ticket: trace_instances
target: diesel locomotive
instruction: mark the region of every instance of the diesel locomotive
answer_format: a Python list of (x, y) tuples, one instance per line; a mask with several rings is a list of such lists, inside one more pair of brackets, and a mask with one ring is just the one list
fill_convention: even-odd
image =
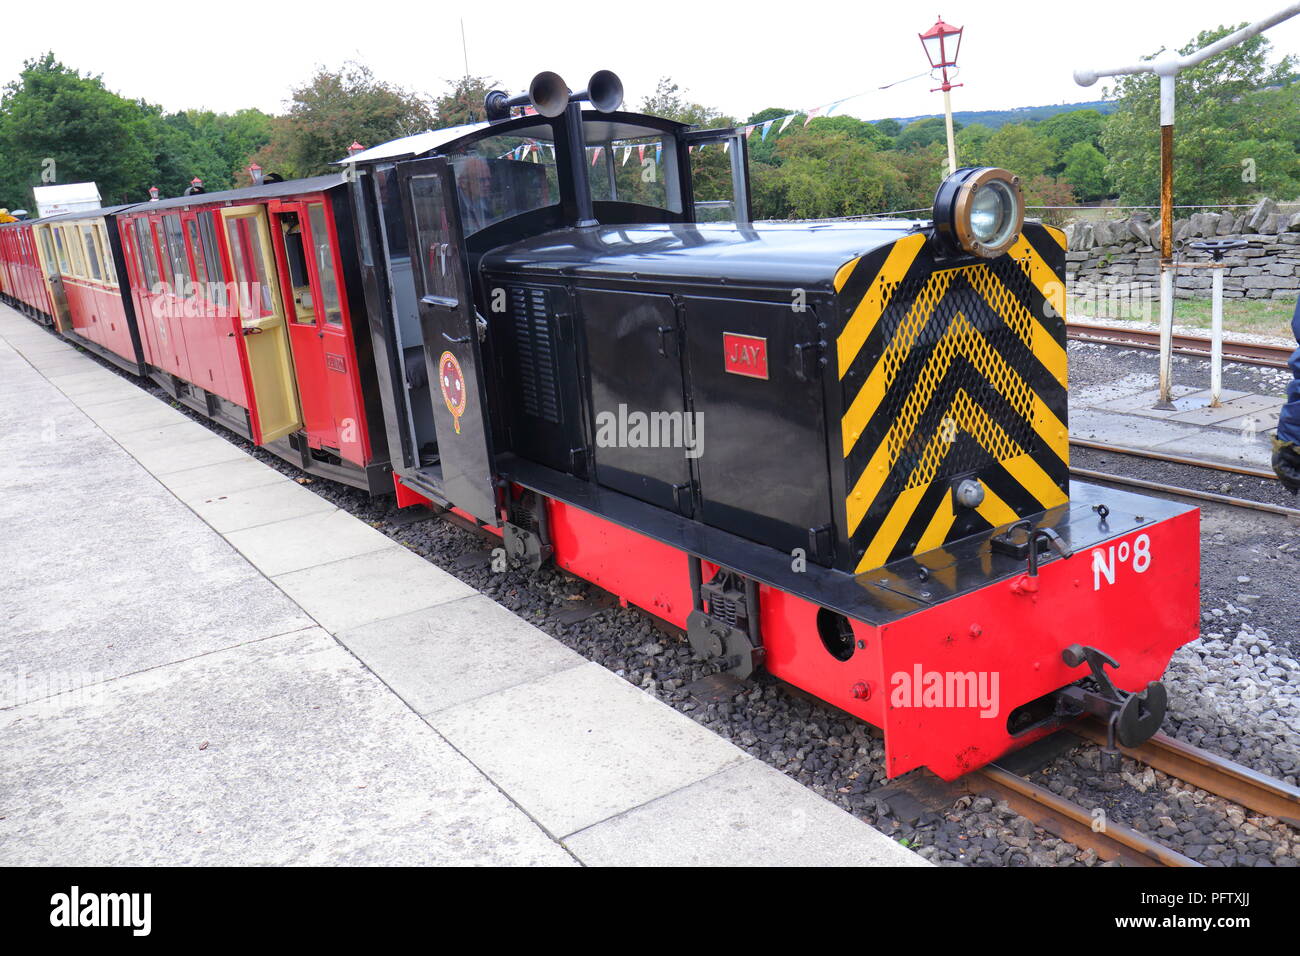
[[(576, 94), (554, 73), (539, 74), (524, 95), (489, 94), (484, 122), (419, 134), (354, 153), (329, 180), (195, 196), (110, 212), (138, 317), (168, 314), (174, 304), (147, 302), (137, 289), (153, 278), (138, 250), (166, 251), (169, 208), (181, 217), (173, 249), (194, 277), (205, 215), (214, 224), (209, 261), (255, 282), (259, 255), (267, 299), (235, 297), (203, 313), (238, 344), (228, 350), (248, 386), (217, 404), (191, 364), (140, 362), (179, 394), (197, 386), (208, 412), (255, 427), (262, 393), (280, 401), (279, 451), (374, 492), (389, 481), (400, 506), (436, 506), (497, 535), (511, 560), (537, 568), (548, 560), (683, 630), (698, 656), (743, 679), (759, 668), (883, 729), (890, 776), (924, 765), (949, 780), (1091, 712), (1107, 721), (1112, 743), (1136, 744), (1157, 730), (1166, 706), (1160, 678), (1174, 650), (1198, 635), (1198, 515), (1194, 508), (1070, 480), (1063, 233), (1025, 218), (1018, 177), (997, 168), (959, 168), (942, 183), (928, 221), (752, 222), (744, 131), (697, 128), (623, 109), (619, 78), (603, 70)], [(352, 464), (301, 413), (344, 380), (352, 404), (336, 404), (367, 436)], [(696, 195), (695, 167), (705, 147), (727, 155), (727, 195)], [(320, 275), (327, 260), (345, 318), (337, 349), (323, 347), (328, 296)], [(314, 196), (329, 209), (324, 253), (308, 206), (288, 193)], [(313, 333), (293, 336), (294, 314), (309, 314)], [(185, 321), (168, 325), (173, 340), (191, 335)]]

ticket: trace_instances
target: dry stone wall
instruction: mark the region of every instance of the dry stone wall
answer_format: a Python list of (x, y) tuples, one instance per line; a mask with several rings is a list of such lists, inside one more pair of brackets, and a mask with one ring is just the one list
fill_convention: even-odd
[[(1211, 262), (1210, 254), (1189, 248), (1189, 243), (1202, 238), (1241, 238), (1249, 244), (1225, 256), (1224, 289), (1225, 298), (1296, 298), (1300, 293), (1300, 214), (1283, 213), (1272, 199), (1263, 199), (1248, 211), (1203, 212), (1174, 222), (1175, 259), (1190, 262)], [(1141, 210), (1126, 219), (1094, 222), (1077, 221), (1067, 226), (1067, 275), (1076, 290), (1114, 292), (1122, 297), (1157, 294), (1148, 288), (1158, 284), (1160, 223), (1149, 211)], [(1175, 282), (1177, 298), (1209, 297), (1212, 279), (1209, 270), (1178, 271)]]

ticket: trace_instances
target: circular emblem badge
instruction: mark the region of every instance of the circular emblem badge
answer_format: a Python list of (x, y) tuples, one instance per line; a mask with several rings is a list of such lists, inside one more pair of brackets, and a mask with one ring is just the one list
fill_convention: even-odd
[(457, 358), (449, 351), (443, 351), (439, 361), (439, 380), (441, 392), (447, 407), (453, 417), (454, 428), (458, 435), (460, 431), (460, 419), (466, 408), (467, 392), (462, 371)]

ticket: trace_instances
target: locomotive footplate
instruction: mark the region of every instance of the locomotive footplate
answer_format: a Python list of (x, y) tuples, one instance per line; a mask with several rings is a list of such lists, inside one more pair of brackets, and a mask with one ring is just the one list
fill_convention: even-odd
[(1101, 770), (1114, 771), (1119, 769), (1119, 753), (1116, 743), (1128, 748), (1136, 747), (1148, 740), (1159, 730), (1167, 708), (1167, 690), (1160, 681), (1150, 681), (1144, 691), (1133, 693), (1116, 688), (1105, 671), (1106, 664), (1115, 669), (1121, 666), (1113, 658), (1094, 647), (1074, 644), (1062, 651), (1062, 660), (1069, 668), (1087, 664), (1092, 674), (1089, 678), (1061, 689), (1055, 693), (1056, 717), (1064, 721), (1091, 714), (1103, 720), (1107, 728), (1107, 742), (1102, 751)]

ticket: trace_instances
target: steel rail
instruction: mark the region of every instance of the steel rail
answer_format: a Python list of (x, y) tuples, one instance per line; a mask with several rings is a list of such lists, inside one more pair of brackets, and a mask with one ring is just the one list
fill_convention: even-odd
[(1102, 860), (1118, 859), (1125, 864), (1148, 867), (1199, 867), (1203, 865), (1125, 825), (1096, 818), (1092, 812), (995, 764), (990, 764), (968, 775), (964, 780), (965, 787), (970, 791), (991, 790), (1021, 815), (1061, 838), (1081, 847), (1093, 849)]
[(1077, 447), (1166, 462), (1226, 472), (1264, 479), (1277, 480), (1276, 474), (1270, 471), (1210, 461), (1202, 459), (1125, 446), (1072, 438), (1070, 444)]
[(1085, 469), (1071, 468), (1070, 473), (1082, 478), (1106, 483), (1117, 484), (1184, 497), (1208, 501), (1240, 508), (1275, 514), (1291, 518), (1300, 518), (1300, 509), (1291, 508), (1209, 492), (1195, 490)]
[[(1266, 775), (1221, 756), (1158, 732), (1151, 739), (1135, 748), (1120, 747), (1121, 752), (1164, 773), (1244, 807), (1300, 829), (1300, 788)], [(1106, 745), (1106, 731), (1094, 718), (1079, 723), (1072, 731), (1097, 744)]]
[[(1067, 336), (1072, 339), (1103, 344), (1118, 344), (1150, 350), (1159, 350), (1160, 332), (1151, 330), (1089, 324), (1071, 321), (1067, 323)], [(1224, 340), (1223, 354), (1224, 360), (1275, 368), (1287, 368), (1292, 349), (1287, 346)], [(1210, 338), (1175, 332), (1173, 339), (1173, 350), (1180, 354), (1203, 358), (1209, 358), (1211, 343)]]

